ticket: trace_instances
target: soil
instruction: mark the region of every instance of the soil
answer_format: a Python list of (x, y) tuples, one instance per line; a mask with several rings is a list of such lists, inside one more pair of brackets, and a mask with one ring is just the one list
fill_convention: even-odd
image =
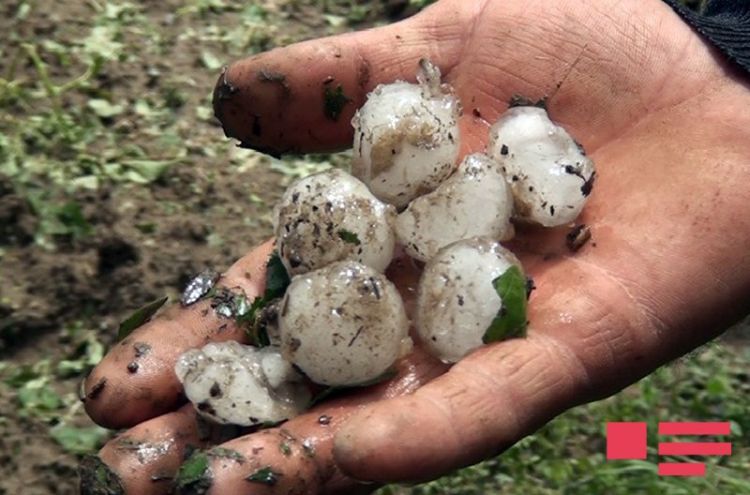
[[(96, 330), (98, 339), (107, 346), (114, 342), (118, 323), (135, 308), (168, 294), (174, 301), (187, 280), (207, 267), (220, 271), (271, 233), (270, 207), (279, 197), (288, 178), (267, 168), (268, 160), (256, 154), (240, 154), (224, 136), (216, 121), (196, 118), (196, 107), (210, 105), (209, 95), (218, 74), (195, 61), (204, 46), (224, 61), (247, 54), (247, 48), (229, 47), (208, 37), (200, 45), (183, 34), (193, 28), (210, 34), (213, 29), (243, 29), (237, 7), (209, 9), (198, 14), (176, 15), (181, 9), (223, 2), (176, 1), (132, 3), (148, 26), (156, 27), (164, 45), (158, 56), (145, 49), (118, 62), (109, 63), (97, 82), (112, 100), (133, 103), (143, 95), (161, 94), (176, 86), (182, 100), (174, 104), (177, 134), (184, 139), (184, 156), (159, 179), (149, 184), (103, 183), (98, 189), (70, 194), (52, 191), (55, 200), (76, 202), (92, 229), (90, 235), (78, 238), (69, 235), (55, 236), (43, 245), (34, 240), (41, 220), (10, 178), (0, 174), (0, 359), (12, 370), (50, 357), (53, 361), (70, 354), (75, 343), (66, 338), (64, 329), (77, 324)], [(76, 456), (66, 451), (48, 435), (49, 427), (60, 418), (30, 416), (19, 408), (15, 389), (0, 382), (0, 494), (15, 493), (38, 495), (77, 493)], [(17, 0), (0, 5), (0, 33), (14, 33), (0, 43), (4, 60), (21, 51), (21, 43), (51, 40), (63, 46), (77, 46), (96, 23), (92, 6), (109, 7), (111, 3), (85, 1), (49, 2)], [(263, 49), (337, 31), (328, 13), (346, 19), (348, 10), (330, 1), (338, 11), (322, 13), (317, 1), (254, 1), (269, 12), (270, 32), (252, 48)], [(136, 118), (113, 121), (111, 132), (122, 133), (156, 159), (161, 152), (153, 130)], [(409, 15), (406, 1), (390, 1), (368, 10), (359, 22), (338, 27), (341, 32), (393, 16)], [(50, 77), (66, 81), (86, 68), (74, 60), (65, 65), (48, 57)], [(53, 380), (52, 387), (67, 403), (75, 404), (75, 391), (81, 376)], [(31, 63), (16, 64), (16, 78), (32, 82), (37, 76)], [(120, 42), (131, 47), (143, 42), (136, 27), (123, 30)], [(86, 104), (86, 95), (74, 92), (64, 98), (65, 109)], [(91, 426), (79, 407), (74, 406), (67, 423)], [(19, 22), (17, 15), (24, 3), (31, 5), (30, 14)], [(10, 70), (8, 60), (0, 61), (0, 75)]]
[[(187, 280), (207, 267), (222, 270), (271, 233), (270, 207), (279, 197), (288, 178), (268, 168), (268, 160), (255, 154), (238, 155), (215, 121), (196, 118), (195, 108), (205, 106), (219, 70), (208, 70), (196, 62), (200, 48), (193, 39), (181, 36), (190, 29), (215, 26), (224, 29), (242, 27), (235, 11), (208, 11), (202, 16), (175, 16), (186, 5), (209, 5), (218, 1), (133, 2), (150, 25), (157, 27), (164, 44), (160, 56), (147, 51), (108, 66), (98, 82), (114, 100), (132, 103), (141, 95), (156, 94), (169, 87), (177, 87), (184, 100), (175, 106), (176, 128), (184, 141), (185, 155), (161, 178), (149, 184), (105, 183), (94, 191), (80, 191), (57, 199), (78, 203), (93, 232), (86, 237), (56, 236), (44, 246), (34, 241), (40, 220), (9, 178), (0, 175), (0, 360), (15, 368), (71, 354), (73, 344), (63, 330), (77, 324), (97, 331), (97, 337), (105, 346), (114, 343), (118, 323), (133, 309), (167, 294), (174, 301)], [(0, 494), (46, 495), (78, 493), (77, 457), (61, 448), (48, 434), (50, 425), (59, 419), (29, 416), (18, 406), (15, 389), (0, 382)], [(52, 40), (64, 46), (75, 46), (94, 24), (91, 5), (109, 5), (106, 1), (51, 2), (11, 0), (0, 5), (0, 33), (17, 33), (11, 40), (0, 35), (0, 60), (18, 51), (22, 41)], [(270, 1), (258, 2), (271, 13), (272, 33), (260, 48), (331, 33), (332, 22), (314, 2)], [(125, 133), (152, 156), (159, 157), (159, 145), (152, 130), (138, 120), (119, 119), (112, 132)], [(345, 31), (391, 17), (410, 15), (406, 1), (391, 1), (365, 15), (359, 24), (339, 27)], [(80, 375), (52, 382), (53, 389), (64, 398), (74, 398)], [(208, 39), (203, 44), (224, 60), (238, 57), (240, 50)], [(72, 64), (50, 64), (50, 76), (66, 80), (84, 67)], [(70, 423), (90, 427), (89, 420), (73, 405)], [(127, 46), (141, 43), (136, 30), (125, 30), (121, 42)], [(15, 16), (23, 2), (32, 4), (31, 15), (20, 22)], [(73, 94), (65, 99), (66, 107), (85, 104), (85, 95)], [(33, 67), (29, 63), (19, 69), (21, 79), (34, 79)], [(0, 74), (6, 74), (5, 59), (0, 61)], [(345, 17), (346, 9), (333, 13)]]

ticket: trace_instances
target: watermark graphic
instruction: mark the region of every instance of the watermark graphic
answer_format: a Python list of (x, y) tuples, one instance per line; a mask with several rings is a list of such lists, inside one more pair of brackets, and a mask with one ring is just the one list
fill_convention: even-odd
[[(648, 442), (647, 433), (647, 426), (645, 422), (608, 422), (606, 436), (606, 454), (608, 460), (627, 460), (646, 459)], [(658, 456), (729, 456), (732, 452), (732, 444), (728, 442), (690, 441), (667, 441), (658, 443)], [(731, 434), (731, 427), (729, 422), (659, 422), (658, 427), (658, 436), (727, 436)], [(657, 467), (659, 476), (682, 476), (687, 477), (694, 476), (701, 477), (706, 475), (706, 465), (702, 462), (659, 462)]]

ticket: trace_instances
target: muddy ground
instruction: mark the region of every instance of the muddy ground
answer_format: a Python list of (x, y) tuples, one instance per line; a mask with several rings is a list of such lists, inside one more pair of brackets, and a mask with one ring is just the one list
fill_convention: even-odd
[[(382, 22), (415, 11), (402, 2), (367, 3), (296, 1), (226, 2), (215, 0), (141, 2), (14, 0), (0, 5), (0, 316), (0, 353), (3, 381), (0, 385), (0, 494), (76, 494), (76, 454), (102, 441), (107, 434), (91, 427), (74, 398), (76, 386), (89, 367), (114, 339), (118, 324), (131, 310), (166, 294), (174, 297), (190, 277), (208, 266), (221, 270), (270, 234), (270, 208), (290, 178), (329, 166), (337, 157), (301, 157), (278, 162), (238, 148), (224, 137), (210, 111), (210, 93), (221, 66), (231, 59), (291, 42)], [(68, 439), (54, 441), (49, 432), (55, 429), (85, 438), (82, 445)]]
[(0, 463), (0, 494), (40, 495), (77, 493), (77, 456), (101, 443), (109, 434), (91, 426), (76, 399), (76, 385), (116, 336), (118, 323), (134, 309), (165, 294), (174, 297), (190, 277), (207, 267), (221, 270), (270, 234), (270, 208), (290, 179), (345, 161), (347, 156), (296, 157), (278, 161), (237, 147), (225, 138), (210, 112), (210, 93), (221, 66), (230, 59), (299, 40), (367, 26), (412, 14), (416, 8), (407, 1), (369, 2), (282, 0), (238, 3), (219, 0), (141, 2), (12, 0), (0, 4), (0, 279)]

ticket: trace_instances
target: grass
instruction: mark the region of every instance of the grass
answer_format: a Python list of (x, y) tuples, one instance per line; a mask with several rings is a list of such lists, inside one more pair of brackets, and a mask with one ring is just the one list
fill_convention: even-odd
[[(101, 5), (92, 1), (90, 30), (80, 39), (65, 43), (57, 40), (25, 39), (18, 33), (13, 33), (10, 38), (22, 38), (9, 47), (11, 63), (4, 67), (4, 76), (0, 81), (0, 103), (4, 110), (0, 119), (0, 173), (10, 179), (16, 192), (27, 199), (38, 220), (35, 242), (53, 248), (50, 236), (70, 233), (86, 234), (86, 221), (76, 211), (76, 204), (63, 199), (82, 190), (96, 190), (103, 186), (122, 183), (145, 184), (158, 180), (168, 167), (184, 156), (184, 148), (174, 126), (174, 111), (183, 103), (177, 89), (165, 85), (160, 94), (130, 102), (103, 83), (116, 65), (125, 63), (134, 56), (136, 47), (128, 47), (123, 41), (144, 21), (136, 5), (127, 2)], [(138, 120), (144, 134), (160, 135), (153, 146), (143, 146), (122, 123), (128, 118)], [(34, 2), (19, 2), (14, 16), (21, 22), (37, 7)]]
[[(536, 495), (568, 494), (677, 495), (737, 494), (750, 493), (750, 482), (747, 474), (750, 467), (750, 380), (746, 364), (750, 358), (750, 348), (726, 343), (714, 343), (656, 372), (611, 398), (576, 408), (563, 414), (534, 434), (524, 439), (499, 457), (462, 470), (433, 482), (413, 487), (390, 486), (380, 490), (377, 495), (454, 495), (513, 494)], [(706, 478), (657, 477), (655, 464), (666, 459), (657, 455), (657, 422), (670, 421), (731, 421), (733, 453), (730, 457), (709, 457)], [(605, 457), (605, 430), (607, 421), (646, 421), (648, 425), (649, 450), (647, 461), (607, 461)], [(685, 461), (696, 459), (668, 459)]]

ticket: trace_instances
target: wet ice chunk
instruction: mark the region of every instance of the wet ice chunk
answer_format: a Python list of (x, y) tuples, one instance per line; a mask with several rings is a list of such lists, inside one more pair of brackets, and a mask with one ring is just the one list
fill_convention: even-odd
[(290, 186), (275, 209), (275, 230), (280, 256), (289, 274), (297, 274), (323, 267), (332, 262), (344, 260), (356, 260), (382, 272), (391, 261), (395, 242), (392, 224), (396, 214), (395, 209), (376, 199), (363, 183), (345, 172), (337, 168), (303, 178)]
[(279, 322), (283, 355), (301, 369), (314, 382), (327, 385), (355, 385), (374, 380), (383, 375), (401, 354), (409, 325), (400, 295), (394, 285), (378, 272), (359, 263), (350, 261), (331, 264), (325, 268), (294, 277), (282, 301)]
[(487, 236), (502, 240), (513, 238), (514, 230), (510, 220), (513, 209), (513, 199), (507, 182), (499, 164), (485, 154), (476, 153), (466, 157), (457, 170), (434, 191), (418, 198), (411, 202), (406, 210), (398, 216), (395, 226), (397, 238), (409, 255), (422, 261), (426, 261), (433, 257), (442, 247), (457, 241), (477, 236)]
[(575, 220), (580, 213), (591, 191), (595, 175), (594, 165), (573, 138), (562, 128), (550, 120), (545, 109), (533, 106), (518, 106), (508, 110), (491, 128), (488, 153), (502, 165), (513, 192), (517, 219), (550, 227), (567, 224)]
[(418, 290), (416, 327), (421, 340), (429, 352), (445, 362), (456, 362), (470, 352), (483, 345), (483, 336), (502, 306), (502, 302), (492, 282), (514, 264), (520, 267), (520, 263), (514, 255), (492, 238), (473, 238), (452, 244), (444, 248), (428, 262), (421, 277)]
[(375, 196), (401, 209), (416, 197), (432, 190), (452, 172), (459, 150), (459, 137), (458, 118), (460, 114), (460, 104), (447, 86), (440, 84), (440, 71), (427, 61), (422, 61), (418, 85), (400, 81), (379, 86), (369, 95), (365, 104), (358, 110), (353, 119), (354, 135), (352, 173), (368, 185)]
[(308, 405), (311, 395), (307, 388), (302, 382), (303, 378), (293, 368), (290, 363), (281, 358), (278, 348), (272, 347), (257, 348), (230, 341), (219, 343), (209, 343), (201, 349), (189, 350), (180, 356), (175, 366), (175, 373), (183, 385), (188, 399), (193, 403), (200, 414), (220, 424), (253, 425), (265, 422), (276, 422), (296, 416)]

